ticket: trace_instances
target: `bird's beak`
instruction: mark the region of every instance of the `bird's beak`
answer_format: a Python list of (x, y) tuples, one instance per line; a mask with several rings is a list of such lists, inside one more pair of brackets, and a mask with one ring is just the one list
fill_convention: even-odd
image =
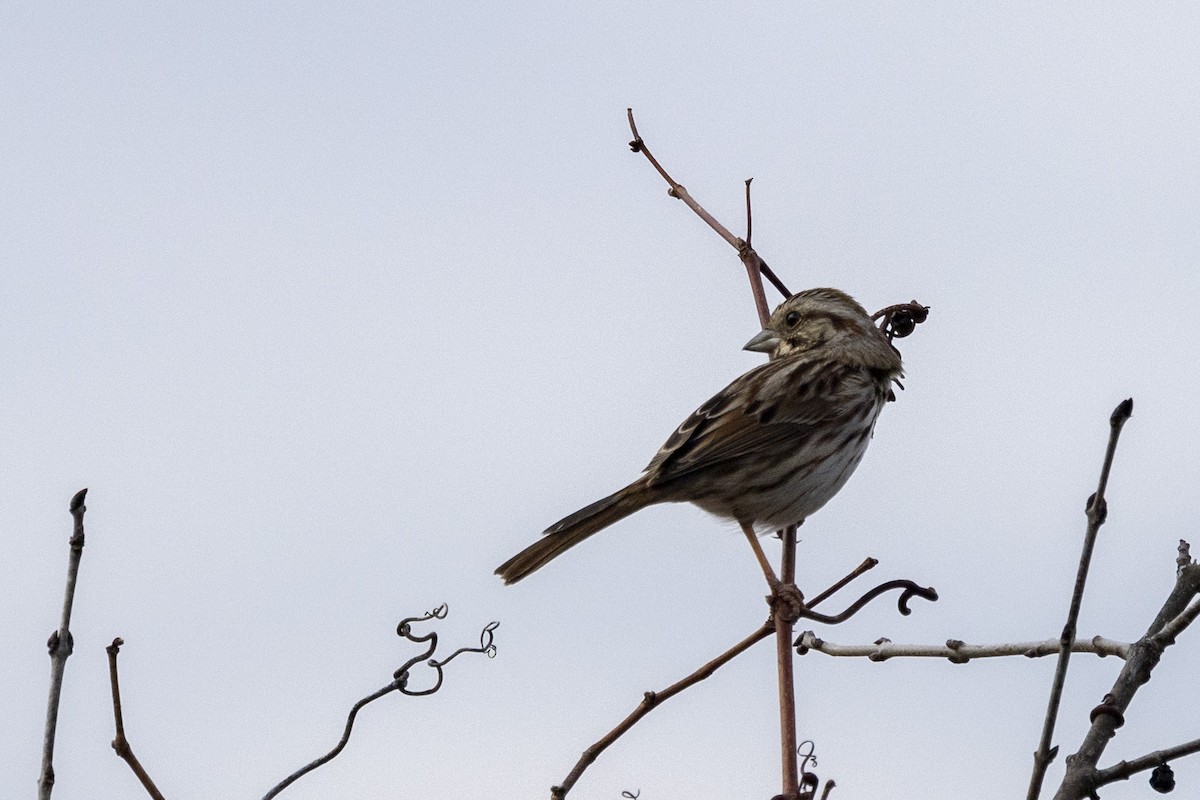
[(779, 344), (779, 339), (777, 334), (773, 331), (769, 329), (764, 329), (747, 342), (743, 349), (749, 351), (765, 353), (773, 353)]

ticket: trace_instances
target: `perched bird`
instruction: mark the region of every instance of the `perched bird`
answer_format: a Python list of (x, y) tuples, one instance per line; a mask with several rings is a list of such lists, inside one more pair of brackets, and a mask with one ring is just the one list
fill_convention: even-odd
[(903, 375), (900, 356), (860, 304), (839, 290), (819, 287), (797, 293), (775, 308), (767, 327), (749, 341), (744, 349), (771, 354), (772, 360), (743, 374), (697, 409), (670, 436), (640, 477), (624, 488), (573, 513), (545, 530), (544, 537), (496, 569), (506, 584), (519, 581), (582, 540), (651, 504), (688, 501), (715, 515), (738, 522), (758, 552), (768, 574), (754, 535), (801, 523), (837, 493), (861, 461), (882, 408), (891, 395), (891, 383)]

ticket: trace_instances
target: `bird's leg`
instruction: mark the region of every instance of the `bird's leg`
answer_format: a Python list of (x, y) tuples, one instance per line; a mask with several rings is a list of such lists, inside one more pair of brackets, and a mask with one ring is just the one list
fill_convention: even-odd
[(780, 582), (776, 576), (761, 546), (751, 523), (743, 521), (738, 521), (741, 528), (752, 548), (762, 570), (773, 595), (777, 592)]

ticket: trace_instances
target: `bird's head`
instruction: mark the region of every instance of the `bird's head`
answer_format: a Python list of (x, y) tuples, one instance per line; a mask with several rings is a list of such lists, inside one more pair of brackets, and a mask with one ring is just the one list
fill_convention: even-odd
[(769, 354), (776, 358), (844, 342), (862, 342), (866, 333), (867, 342), (878, 338), (880, 343), (885, 343), (864, 308), (844, 292), (830, 288), (816, 288), (800, 292), (787, 299), (774, 310), (766, 327), (746, 344), (744, 349)]

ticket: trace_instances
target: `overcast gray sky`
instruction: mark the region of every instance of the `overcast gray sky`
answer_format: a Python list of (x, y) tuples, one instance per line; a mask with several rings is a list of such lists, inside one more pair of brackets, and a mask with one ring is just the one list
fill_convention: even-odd
[[(1080, 634), (1136, 639), (1169, 591), (1179, 537), (1200, 539), (1194, 502), (1200, 481), (1196, 320), (1200, 291), (1200, 10), (1186, 4), (665, 4), (225, 3), (7, 4), (0, 12), (0, 458), (1, 796), (31, 796), (37, 777), (48, 670), (44, 641), (59, 617), (73, 492), (90, 486), (88, 523), (60, 726), (55, 797), (138, 797), (133, 775), (114, 755), (104, 645), (121, 635), (126, 722), (137, 753), (170, 798), (254, 797), (337, 741), (347, 709), (416, 652), (393, 635), (398, 619), (449, 602), (443, 650), (475, 642), (483, 624), (499, 618), (497, 659), (462, 658), (433, 698), (389, 697), (367, 708), (344, 755), (287, 792), (285, 798), (540, 797), (650, 689), (666, 687), (755, 628), (764, 617), (762, 578), (740, 534), (688, 506), (655, 507), (616, 525), (518, 586), (505, 589), (491, 571), (560, 517), (632, 480), (681, 418), (760, 358), (739, 348), (758, 329), (740, 263), (627, 147), (626, 106), (659, 157), (711, 212), (741, 231), (743, 179), (754, 176), (754, 244), (793, 289), (837, 285), (872, 309), (915, 298), (933, 307), (929, 323), (903, 344), (908, 388), (886, 409), (865, 462), (843, 492), (802, 529), (800, 584), (811, 596), (871, 554), (883, 562), (858, 588), (899, 576), (937, 587), (943, 599), (903, 619), (885, 602), (820, 635), (838, 643), (1033, 640), (1060, 632), (1112, 407), (1128, 395), (1138, 404), (1120, 449)], [(876, 664), (809, 655), (798, 660), (800, 737), (816, 739), (822, 776), (838, 780), (834, 797), (1002, 798), (1024, 794), (1053, 661)], [(769, 797), (779, 791), (773, 650), (766, 643), (655, 713), (595, 762), (572, 798)], [(1194, 738), (1198, 631), (1171, 651), (1108, 752), (1107, 763)], [(1076, 657), (1056, 742), (1072, 752), (1120, 662)], [(1105, 791), (1106, 800), (1147, 796), (1141, 778)], [(1185, 795), (1200, 785), (1195, 761), (1175, 765)]]

